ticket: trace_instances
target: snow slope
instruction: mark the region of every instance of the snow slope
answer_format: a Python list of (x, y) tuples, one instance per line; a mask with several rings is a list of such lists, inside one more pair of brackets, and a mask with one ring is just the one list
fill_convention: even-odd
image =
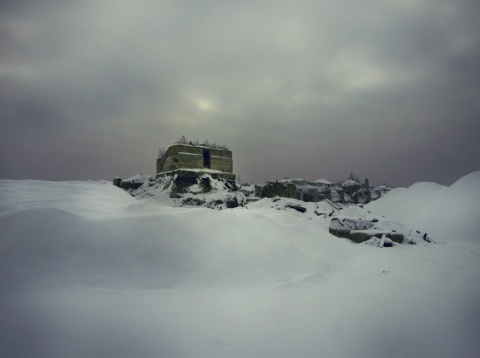
[(407, 225), (426, 231), (437, 240), (456, 241), (466, 241), (479, 242), (480, 238), (480, 170), (463, 177), (449, 187), (442, 186), (434, 183), (417, 183), (408, 188), (397, 188), (388, 193), (383, 197), (366, 205), (365, 208), (374, 212), (402, 222)]
[(120, 189), (103, 182), (56, 182), (0, 180), (0, 345), (1, 357), (394, 357), (476, 357), (480, 348), (478, 338), (480, 327), (479, 298), (480, 248), (477, 240), (433, 245), (398, 246), (389, 250), (354, 243), (329, 235), (324, 217), (304, 216), (294, 210), (276, 210), (259, 204), (230, 210), (170, 207), (151, 199), (135, 199)]

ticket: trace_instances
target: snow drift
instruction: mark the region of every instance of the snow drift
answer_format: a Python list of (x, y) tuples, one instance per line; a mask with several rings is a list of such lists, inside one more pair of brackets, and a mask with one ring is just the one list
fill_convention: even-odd
[(479, 293), (480, 249), (476, 240), (429, 245), (399, 246), (389, 249), (354, 244), (328, 234), (328, 215), (306, 215), (292, 209), (272, 208), (267, 201), (229, 210), (171, 207), (150, 199), (136, 199), (106, 182), (54, 182), (1, 180), (0, 186), (0, 353), (6, 357), (248, 357), (403, 357), (407, 356), (440, 357), (454, 356), (475, 357), (480, 349), (478, 338), (480, 331)]
[(417, 183), (408, 188), (397, 188), (388, 193), (383, 197), (366, 205), (365, 208), (374, 212), (399, 221), (411, 227), (426, 231), (438, 240), (457, 241), (478, 241), (480, 237), (480, 170), (463, 177), (449, 187), (442, 186), (434, 183)]

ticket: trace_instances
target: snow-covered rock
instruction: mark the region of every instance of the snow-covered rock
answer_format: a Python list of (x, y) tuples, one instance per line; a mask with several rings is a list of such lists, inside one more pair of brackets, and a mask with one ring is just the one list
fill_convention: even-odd
[(176, 174), (172, 176), (167, 175), (157, 178), (151, 176), (133, 177), (123, 181), (131, 182), (133, 178), (140, 184), (133, 186), (126, 189), (131, 195), (139, 199), (150, 198), (158, 200), (167, 205), (176, 206), (198, 206), (216, 209), (232, 208), (245, 205), (250, 198), (254, 197), (254, 186), (241, 186), (232, 181), (219, 178), (214, 178), (207, 172), (197, 173), (193, 170), (189, 170), (181, 175)]
[(404, 225), (394, 220), (387, 219), (383, 217), (373, 215), (369, 212), (361, 207), (351, 206), (333, 216), (330, 223), (329, 230), (331, 234), (341, 238), (346, 238), (357, 243), (367, 242), (375, 238), (384, 240), (380, 243), (382, 248), (386, 238), (396, 243), (402, 244), (433, 243), (432, 239), (427, 233), (423, 233), (417, 230), (413, 230), (409, 229)]
[(279, 196), (289, 198), (297, 199), (308, 202), (318, 202), (327, 199), (334, 203), (355, 204), (364, 204), (377, 199), (387, 193), (391, 188), (387, 186), (371, 186), (367, 184), (363, 185), (351, 180), (341, 184), (333, 184), (323, 179), (318, 180), (313, 182), (301, 179), (286, 179), (277, 181), (270, 181), (263, 185), (259, 185), (257, 189), (257, 195), (260, 197), (270, 197)]

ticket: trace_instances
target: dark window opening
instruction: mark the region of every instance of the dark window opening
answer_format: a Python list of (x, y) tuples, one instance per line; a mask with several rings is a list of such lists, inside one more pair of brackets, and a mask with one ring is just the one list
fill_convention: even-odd
[(203, 164), (204, 168), (211, 168), (210, 150), (205, 148), (203, 150)]

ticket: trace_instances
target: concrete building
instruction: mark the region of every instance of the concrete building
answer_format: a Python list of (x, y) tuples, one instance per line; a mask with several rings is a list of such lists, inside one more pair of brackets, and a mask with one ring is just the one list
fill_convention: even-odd
[(202, 145), (176, 144), (169, 147), (163, 155), (157, 159), (156, 168), (157, 177), (164, 175), (170, 175), (174, 172), (181, 171), (183, 174), (185, 171), (205, 173), (208, 173), (214, 177), (229, 180), (235, 180), (235, 176), (233, 173), (233, 166), (232, 153), (230, 150)]

